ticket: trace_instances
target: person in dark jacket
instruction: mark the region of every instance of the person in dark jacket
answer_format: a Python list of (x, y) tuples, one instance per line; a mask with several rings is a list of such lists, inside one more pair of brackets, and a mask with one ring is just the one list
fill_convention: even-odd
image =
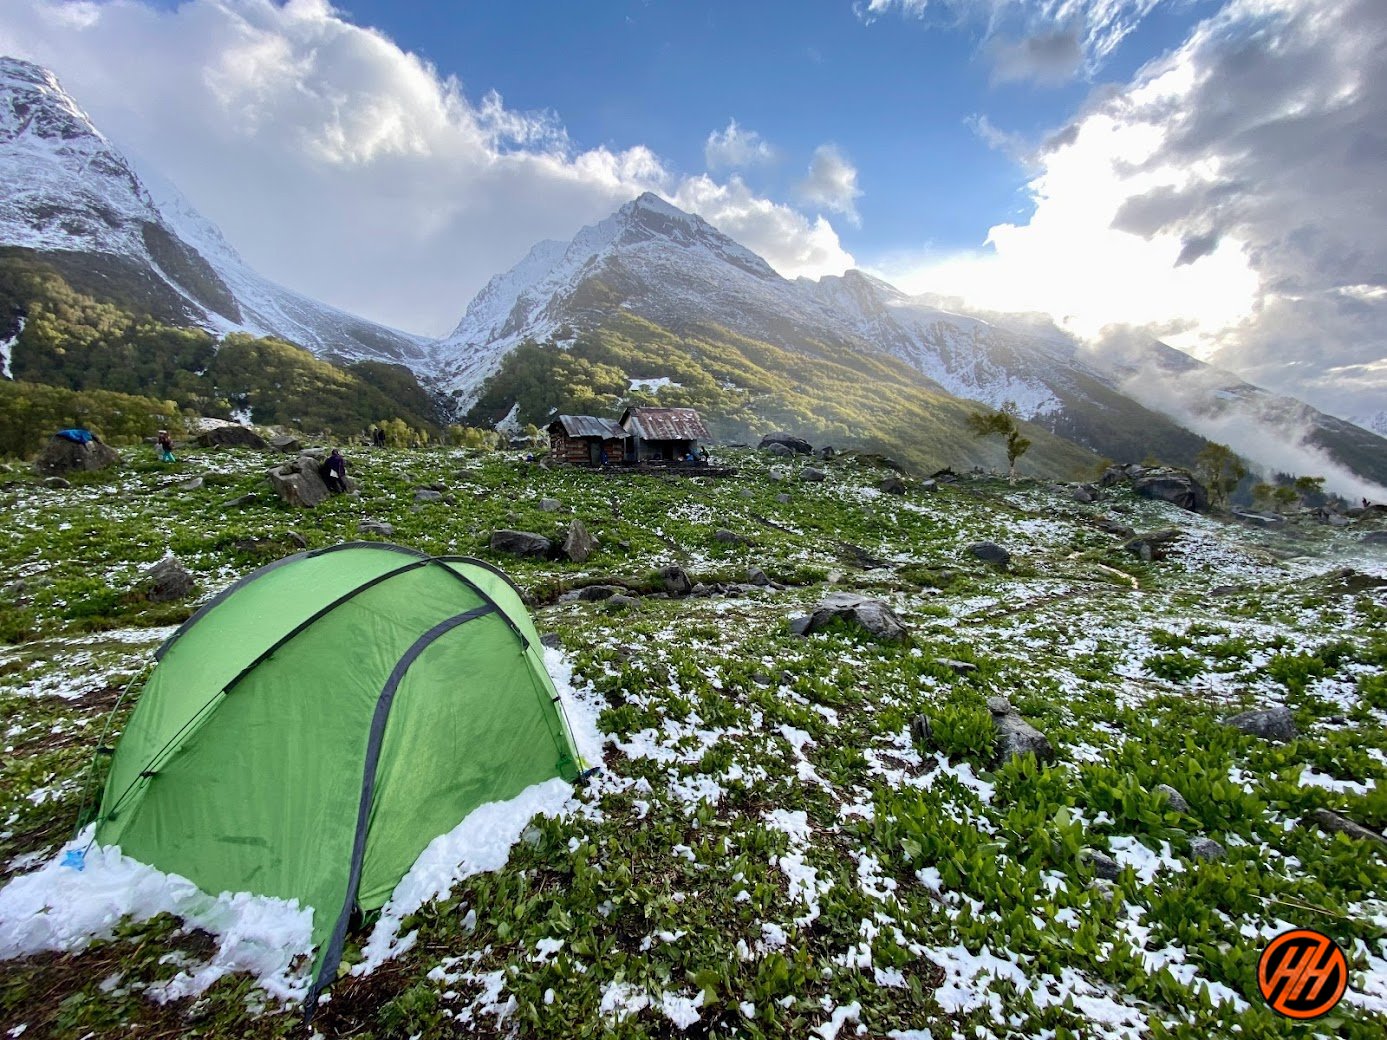
[(172, 438), (167, 430), (160, 430), (156, 438), (156, 448), (160, 462), (172, 462), (176, 461), (173, 451), (174, 444)]
[(339, 450), (335, 448), (321, 466), (321, 475), (330, 492), (337, 494), (347, 492), (346, 479), (347, 465)]

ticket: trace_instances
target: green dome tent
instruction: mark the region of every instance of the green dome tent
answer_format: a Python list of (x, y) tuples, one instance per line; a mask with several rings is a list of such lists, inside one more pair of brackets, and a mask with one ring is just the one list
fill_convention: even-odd
[(317, 974), (308, 1006), (336, 972), (351, 911), (379, 909), (431, 840), (451, 830), (478, 805), (515, 796), (531, 785), (556, 777), (574, 781), (581, 766), (531, 620), (517, 592), (502, 573), (480, 561), (451, 557), (436, 558), (386, 543), (351, 543), (281, 559), (240, 580), (201, 608), (166, 641), (114, 754), (97, 823), (96, 840), (167, 872), (186, 876), (206, 892), (240, 891), (291, 899), (313, 908)]

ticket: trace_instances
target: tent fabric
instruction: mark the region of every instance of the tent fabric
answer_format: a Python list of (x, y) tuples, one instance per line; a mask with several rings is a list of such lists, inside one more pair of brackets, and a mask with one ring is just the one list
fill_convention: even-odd
[(83, 428), (65, 428), (56, 432), (54, 436), (60, 438), (68, 440), (78, 444), (84, 444), (89, 443), (95, 439), (95, 435), (90, 430)]
[(206, 892), (244, 891), (290, 899), (314, 908), (315, 995), (335, 973), (350, 911), (378, 909), (432, 838), (451, 829), (480, 804), (514, 797), (530, 785), (555, 777), (574, 780), (581, 766), (527, 610), (505, 575), (479, 560), (425, 555), (385, 543), (353, 543), (296, 555), (259, 569), (204, 606), (165, 642), (114, 755), (97, 824), (97, 840), (162, 869), (187, 877)]

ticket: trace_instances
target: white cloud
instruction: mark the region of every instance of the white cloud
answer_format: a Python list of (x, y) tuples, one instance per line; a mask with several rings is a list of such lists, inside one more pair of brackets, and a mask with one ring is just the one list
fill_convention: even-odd
[(1377, 0), (1231, 0), (1217, 15), (1198, 25), (1179, 49), (1142, 69), (1129, 85), (1095, 98), (1088, 109), (1032, 157), (1039, 170), (1028, 186), (1036, 207), (1028, 222), (992, 227), (986, 247), (961, 256), (901, 256), (879, 260), (876, 269), (910, 289), (962, 296), (977, 307), (1048, 311), (1089, 337), (1108, 324), (1143, 325), (1172, 343), (1270, 388), (1297, 396), (1338, 415), (1372, 414), (1387, 397), (1387, 374), (1372, 367), (1387, 353), (1387, 197), (1381, 188), (1387, 138), (1387, 8)]
[(861, 222), (854, 203), (863, 193), (857, 186), (857, 169), (837, 147), (831, 144), (824, 144), (815, 149), (805, 178), (797, 186), (798, 196), (807, 202), (844, 215), (854, 226)]
[(412, 331), (439, 334), (453, 328), (471, 296), (488, 278), (519, 260), (538, 239), (568, 237), (647, 189), (675, 198), (681, 192), (789, 237), (766, 255), (790, 274), (845, 257), (831, 225), (752, 195), (739, 180), (720, 186), (703, 178), (682, 181), (647, 147), (577, 149), (554, 113), (516, 111), (494, 93), (474, 93), (375, 30), (354, 25), (322, 0), (188, 0), (170, 12), (133, 0), (97, 4), (30, 0), (0, 4), (0, 51), (50, 66), (101, 128), (138, 164), (161, 173), (221, 229), (252, 266), (277, 281), (347, 310)]
[(965, 29), (977, 33), (993, 66), (994, 80), (1005, 82), (1029, 80), (1044, 84), (1062, 83), (1080, 73), (1092, 74), (1153, 9), (1169, 0), (864, 0), (853, 5), (858, 17), (868, 24), (892, 13), (949, 29)]
[(699, 214), (723, 232), (760, 255), (785, 277), (837, 275), (855, 266), (854, 258), (842, 248), (837, 235), (827, 220), (820, 216), (811, 221), (794, 209), (757, 196), (735, 175), (725, 184), (718, 184), (705, 175), (685, 180), (669, 199), (679, 207)]
[(759, 133), (739, 126), (735, 119), (730, 119), (726, 128), (720, 131), (716, 130), (710, 133), (705, 144), (705, 163), (710, 171), (720, 169), (739, 169), (771, 162), (776, 158), (776, 151)]

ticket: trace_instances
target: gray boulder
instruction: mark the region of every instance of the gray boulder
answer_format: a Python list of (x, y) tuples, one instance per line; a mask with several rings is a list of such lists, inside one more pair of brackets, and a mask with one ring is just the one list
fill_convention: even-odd
[(599, 544), (597, 540), (586, 528), (581, 521), (575, 518), (569, 524), (562, 547), (563, 554), (572, 562), (581, 564), (586, 562), (596, 550)]
[(968, 545), (965, 551), (971, 555), (987, 563), (1003, 568), (1008, 567), (1011, 559), (1010, 553), (1000, 546), (992, 542), (979, 542)]
[(1266, 529), (1277, 529), (1285, 527), (1287, 521), (1285, 517), (1277, 515), (1250, 511), (1233, 511), (1233, 518), (1246, 525)]
[(825, 596), (817, 603), (802, 630), (795, 634), (807, 634), (824, 629), (835, 620), (841, 620), (860, 627), (875, 638), (886, 641), (901, 641), (907, 637), (908, 631), (891, 609), (883, 602), (847, 592), (833, 592)]
[(1160, 468), (1143, 472), (1133, 480), (1132, 486), (1135, 493), (1145, 498), (1170, 502), (1184, 509), (1197, 512), (1207, 512), (1209, 505), (1207, 489), (1188, 472), (1172, 468)]
[(1196, 860), (1210, 862), (1226, 859), (1226, 850), (1218, 841), (1205, 837), (1195, 837), (1190, 840), (1189, 849), (1191, 857)]
[(203, 447), (242, 447), (258, 450), (268, 450), (270, 446), (260, 435), (248, 427), (237, 425), (229, 425), (215, 427), (205, 431), (197, 437), (197, 443)]
[(553, 543), (550, 539), (536, 533), (511, 530), (499, 530), (492, 533), (489, 544), (492, 550), (516, 555), (542, 557), (550, 555)]
[(823, 482), (826, 478), (827, 474), (823, 470), (813, 467), (807, 467), (800, 472), (800, 478), (802, 481), (817, 482)]
[(181, 482), (177, 485), (180, 490), (191, 491), (201, 490), (206, 482), (202, 476), (196, 476)]
[(726, 529), (717, 529), (713, 536), (714, 540), (726, 544), (745, 544), (750, 541), (743, 536)]
[(1308, 813), (1301, 821), (1302, 826), (1314, 826), (1330, 833), (1342, 833), (1352, 838), (1369, 841), (1387, 850), (1387, 837), (1327, 809), (1321, 808)]
[(1124, 539), (1133, 539), (1136, 533), (1134, 529), (1118, 521), (1105, 517), (1094, 522), (1094, 526), (1106, 533), (1112, 534)]
[[(280, 499), (293, 507), (312, 508), (329, 497), (329, 491), (319, 472), (319, 459), (311, 455), (305, 454), (283, 465), (267, 470), (266, 474), (268, 482)], [(353, 488), (354, 482), (348, 480), (348, 490)]]
[(818, 449), (816, 453), (817, 457), (824, 459), (831, 459), (835, 457), (837, 453), (835, 449), (831, 446), (826, 445)]
[(898, 477), (893, 476), (884, 479), (878, 484), (878, 488), (882, 491), (889, 494), (902, 495), (906, 494), (907, 490), (907, 486), (905, 482)]
[(1094, 872), (1097, 877), (1104, 880), (1116, 880), (1121, 870), (1120, 864), (1113, 858), (1104, 852), (1093, 849), (1083, 849), (1079, 855), (1080, 860), (1088, 865)]
[(271, 438), (269, 444), (273, 449), (285, 454), (289, 454), (301, 451), (302, 443), (300, 439), (294, 436), (281, 434)]
[(788, 445), (777, 442), (773, 442), (764, 446), (760, 450), (777, 457), (787, 457), (792, 456), (796, 453), (794, 449)]
[(358, 523), (357, 529), (359, 533), (366, 534), (374, 534), (389, 538), (394, 535), (394, 526), (387, 522), (368, 520), (364, 520)]
[(594, 602), (608, 599), (625, 591), (624, 587), (613, 585), (592, 585), (579, 590), (577, 597), (580, 601)]
[(1171, 785), (1161, 784), (1154, 788), (1153, 793), (1164, 796), (1170, 809), (1182, 813), (1188, 814), (1190, 810), (1188, 803), (1181, 793)]
[(670, 565), (661, 569), (658, 573), (663, 585), (665, 592), (672, 596), (681, 597), (689, 595), (694, 585), (683, 568), (677, 565)]
[(553, 512), (557, 511), (561, 508), (562, 504), (558, 499), (547, 498), (541, 498), (538, 504), (538, 510), (545, 512)]
[(1236, 715), (1226, 720), (1226, 724), (1246, 734), (1267, 740), (1285, 742), (1296, 738), (1297, 730), (1291, 710), (1278, 706), (1266, 709), (1253, 710)]
[(611, 596), (606, 599), (605, 604), (606, 609), (614, 611), (628, 609), (638, 606), (638, 600), (630, 596), (621, 594), (617, 594)]
[(94, 439), (84, 444), (79, 444), (56, 435), (47, 443), (34, 462), (34, 469), (38, 475), (48, 477), (81, 471), (96, 472), (118, 465), (122, 458), (115, 450), (99, 440)]
[(968, 675), (977, 672), (978, 666), (974, 663), (948, 658), (935, 658), (935, 663), (945, 666), (959, 676)]
[(1039, 761), (1053, 760), (1055, 754), (1052, 746), (1046, 737), (1019, 714), (1004, 697), (989, 697), (987, 704), (992, 717), (996, 739), (997, 759), (1001, 762), (1027, 754), (1034, 754)]
[(749, 566), (747, 572), (747, 581), (752, 585), (762, 587), (771, 585), (769, 578), (761, 568), (754, 566)]
[(761, 450), (773, 450), (771, 446), (777, 444), (788, 448), (790, 453), (796, 453), (808, 455), (813, 454), (814, 449), (807, 441), (784, 432), (773, 432), (765, 435), (758, 446)]
[(192, 593), (196, 582), (180, 561), (173, 557), (166, 557), (145, 571), (141, 578), (140, 590), (145, 599), (155, 603), (170, 602), (185, 598)]
[(1170, 548), (1184, 533), (1177, 529), (1166, 529), (1137, 535), (1126, 542), (1122, 548), (1146, 563), (1164, 560), (1167, 556)]
[(416, 502), (441, 502), (445, 496), (440, 491), (430, 488), (419, 488), (414, 491), (414, 498)]

